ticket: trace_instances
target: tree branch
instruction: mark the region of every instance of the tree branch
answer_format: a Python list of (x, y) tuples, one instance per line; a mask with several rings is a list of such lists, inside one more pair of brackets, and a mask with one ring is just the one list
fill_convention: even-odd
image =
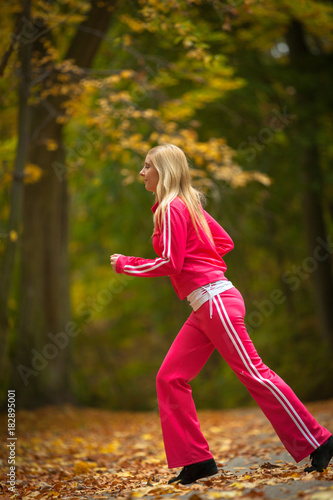
[[(64, 59), (71, 59), (78, 67), (90, 67), (94, 57), (103, 39), (109, 25), (114, 8), (116, 4), (117, 0), (111, 0), (105, 3), (92, 1), (92, 5), (86, 19), (80, 24)], [(85, 50), (81, 50), (83, 46)]]

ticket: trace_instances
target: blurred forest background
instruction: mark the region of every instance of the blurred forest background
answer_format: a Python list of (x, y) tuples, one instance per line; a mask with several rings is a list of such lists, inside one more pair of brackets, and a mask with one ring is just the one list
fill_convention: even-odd
[[(152, 198), (138, 177), (148, 148), (167, 141), (182, 147), (191, 161), (194, 183), (207, 194), (207, 209), (232, 236), (236, 247), (226, 258), (227, 276), (242, 293), (246, 302), (248, 330), (263, 360), (280, 374), (304, 401), (333, 397), (333, 283), (332, 264), (333, 242), (333, 149), (332, 140), (333, 6), (331, 1), (299, 0), (57, 0), (14, 0), (0, 3), (1, 162), (0, 167), (0, 333), (1, 405), (5, 404), (8, 389), (15, 389), (19, 407), (30, 408), (46, 404), (67, 402), (113, 409), (156, 409), (155, 376), (171, 342), (191, 311), (186, 301), (180, 303), (167, 278), (147, 279), (114, 274), (108, 262), (111, 253), (152, 257)], [(252, 404), (252, 399), (216, 352), (192, 385), (198, 408), (223, 408)]]

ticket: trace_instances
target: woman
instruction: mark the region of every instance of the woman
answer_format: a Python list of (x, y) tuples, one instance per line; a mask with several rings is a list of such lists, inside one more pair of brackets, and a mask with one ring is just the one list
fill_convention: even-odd
[(169, 483), (177, 481), (182, 484), (189, 484), (201, 478), (217, 473), (216, 464), (200, 428), (189, 383), (201, 370), (215, 348), (217, 349), (249, 391), (271, 423), (286, 448), (297, 462), (310, 455), (313, 464), (304, 471), (324, 471), (333, 455), (333, 436), (315, 420), (284, 381), (264, 364), (257, 353), (247, 333), (244, 323), (245, 308), (241, 294), (224, 275), (226, 268), (223, 256), (233, 248), (233, 242), (224, 230), (202, 207), (200, 202), (201, 196), (191, 185), (189, 168), (185, 154), (177, 146), (166, 144), (154, 148), (149, 151), (140, 174), (143, 178), (147, 190), (155, 193), (153, 246), (158, 255), (157, 259), (146, 259), (115, 254), (110, 257), (112, 268), (118, 273), (144, 277), (169, 276), (179, 299), (188, 299), (193, 311), (175, 339), (157, 375), (157, 392), (164, 444), (169, 468), (183, 467), (179, 475), (172, 478)]

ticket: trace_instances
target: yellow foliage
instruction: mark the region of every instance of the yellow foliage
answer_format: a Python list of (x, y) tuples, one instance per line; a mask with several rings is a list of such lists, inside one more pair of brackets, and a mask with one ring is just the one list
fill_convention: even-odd
[(257, 171), (252, 171), (251, 174), (252, 178), (257, 181), (266, 186), (268, 186), (272, 184), (272, 179), (265, 174), (262, 173)]
[(51, 139), (46, 139), (44, 142), (48, 151), (54, 151), (58, 149), (58, 144), (55, 140)]
[(157, 140), (159, 136), (160, 135), (156, 132), (152, 132), (150, 136), (150, 140), (154, 142), (157, 141)]
[(122, 79), (123, 78), (132, 78), (135, 73), (133, 70), (126, 69), (126, 70), (121, 71), (120, 75)]
[(145, 28), (145, 24), (140, 21), (137, 19), (135, 19), (126, 14), (125, 14), (121, 16), (120, 17), (120, 21), (121, 21), (125, 24), (127, 24), (131, 30), (137, 33), (141, 33)]
[(126, 48), (126, 46), (130, 46), (132, 43), (132, 37), (130, 35), (126, 34), (122, 37), (123, 44)]
[(112, 84), (110, 85), (117, 83), (121, 81), (121, 77), (120, 74), (114, 74), (116, 75), (112, 75), (106, 78), (104, 81), (105, 84)]
[(9, 237), (10, 241), (14, 242), (17, 241), (18, 237), (18, 235), (16, 231), (15, 230), (11, 230), (9, 234)]
[(56, 119), (56, 122), (60, 124), (64, 124), (68, 122), (69, 118), (68, 117), (59, 115)]
[(98, 86), (96, 81), (92, 79), (85, 79), (81, 81), (81, 84), (86, 92), (89, 93), (94, 92)]
[(57, 76), (57, 80), (61, 82), (68, 82), (70, 80), (70, 76), (67, 74), (61, 73)]
[(160, 110), (164, 119), (167, 120), (173, 120), (182, 121), (187, 120), (191, 118), (195, 112), (195, 108), (191, 105), (187, 104), (181, 99), (175, 99), (177, 100), (170, 101), (166, 103), (162, 106), (160, 106)]
[(27, 164), (24, 170), (24, 181), (26, 184), (30, 184), (37, 183), (40, 179), (43, 174), (43, 170), (39, 166), (35, 164), (31, 163)]

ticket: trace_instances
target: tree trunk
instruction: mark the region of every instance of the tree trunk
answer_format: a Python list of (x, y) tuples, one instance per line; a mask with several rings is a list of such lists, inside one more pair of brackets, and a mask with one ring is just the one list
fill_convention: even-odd
[[(31, 45), (27, 44), (23, 36), (19, 37), (19, 34), (23, 27), (23, 18), (26, 22), (30, 22), (30, 16), (31, 0), (23, 1), (23, 8), (17, 23), (17, 33), (19, 41), (20, 82), (18, 91), (19, 95), (18, 132), (18, 141), (14, 168), (9, 222), (7, 232), (8, 233), (2, 265), (1, 271), (0, 288), (0, 343), (1, 347), (0, 362), (0, 378), (4, 377), (4, 368), (7, 357), (8, 335), (9, 324), (8, 311), (8, 302), (11, 291), (12, 280), (19, 237), (20, 227), (22, 220), (23, 180), (23, 174), (27, 159), (29, 140), (31, 114), (28, 102), (31, 79)], [(8, 61), (11, 52), (9, 52), (4, 64)]]
[[(19, 320), (15, 357), (12, 369), (13, 385), (17, 392), (17, 401), (20, 406), (32, 407), (47, 403), (59, 403), (71, 400), (70, 372), (71, 346), (74, 337), (79, 334), (79, 328), (71, 319), (69, 289), (68, 238), (68, 212), (69, 198), (66, 171), (59, 177), (53, 167), (55, 163), (65, 165), (66, 155), (63, 143), (63, 125), (56, 120), (63, 112), (62, 106), (66, 98), (62, 97), (49, 98), (32, 107), (32, 142), (28, 161), (42, 168), (43, 174), (39, 182), (25, 186), (22, 245)], [(81, 68), (88, 68), (91, 64), (110, 22), (112, 13), (111, 8), (116, 2), (92, 2), (92, 7), (85, 20), (81, 23), (65, 57)], [(57, 149), (51, 151), (46, 147), (49, 140), (58, 145)], [(53, 84), (54, 74), (45, 79), (44, 85)], [(45, 49), (40, 44), (39, 52)]]
[[(21, 262), (19, 319), (15, 366), (15, 386), (17, 390), (17, 399), (25, 407), (43, 403), (56, 403), (70, 399), (69, 369), (71, 336), (68, 332), (70, 327), (70, 306), (67, 250), (68, 238), (68, 197), (66, 175), (59, 181), (51, 167), (52, 163), (56, 159), (64, 164), (65, 154), (62, 146), (61, 127), (51, 119), (46, 127), (41, 130), (30, 151), (30, 162), (42, 166), (43, 175), (40, 181), (25, 187)], [(33, 112), (33, 131), (45, 118), (46, 111), (35, 108)], [(43, 138), (55, 140), (60, 147), (57, 151), (48, 151), (43, 143)]]
[(324, 337), (333, 349), (333, 310), (332, 306), (333, 290), (332, 268), (331, 263), (331, 256), (333, 252), (333, 245), (330, 245), (326, 229), (323, 210), (322, 198), (322, 181), (321, 170), (319, 162), (319, 154), (316, 144), (312, 143), (304, 152), (302, 165), (303, 169), (302, 175), (303, 179), (303, 211), (307, 232), (309, 255), (309, 271), (313, 276), (315, 291), (316, 306), (322, 332)]
[[(317, 312), (322, 335), (333, 349), (333, 310), (332, 306), (333, 288), (332, 261), (333, 246), (330, 245), (325, 222), (323, 202), (323, 181), (317, 135), (319, 121), (315, 104), (321, 97), (323, 90), (319, 86), (321, 64), (323, 71), (326, 71), (326, 62), (324, 58), (317, 61), (319, 55), (312, 55), (307, 45), (302, 24), (295, 19), (290, 25), (287, 35), (287, 40), (290, 51), (290, 58), (294, 68), (298, 73), (300, 79), (304, 73), (308, 79), (311, 71), (311, 81), (313, 81), (313, 87), (307, 88), (303, 85), (297, 86), (298, 124), (299, 135), (304, 139), (300, 147), (300, 163), (302, 175), (303, 195), (303, 214), (308, 243), (308, 256), (303, 262), (304, 272), (310, 274), (313, 279)], [(313, 79), (313, 73), (317, 73), (317, 78)]]

